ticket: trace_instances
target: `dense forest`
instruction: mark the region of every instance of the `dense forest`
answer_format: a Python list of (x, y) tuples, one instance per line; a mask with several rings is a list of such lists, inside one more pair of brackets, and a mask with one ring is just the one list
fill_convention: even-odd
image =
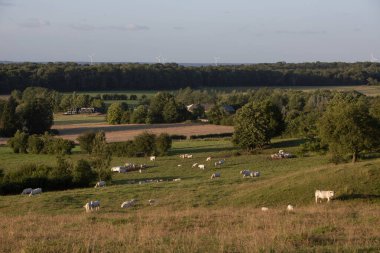
[(91, 65), (72, 63), (14, 63), (0, 64), (0, 93), (4, 94), (16, 89), (21, 90), (31, 86), (37, 86), (49, 88), (59, 91), (117, 90), (140, 89), (151, 89), (160, 90), (177, 89), (186, 87), (199, 88), (213, 87), (272, 86), (311, 86), (380, 84), (380, 63), (363, 62), (359, 63), (343, 63), (339, 62), (329, 63), (316, 62), (312, 63), (280, 63), (241, 65), (199, 66), (198, 67), (190, 66), (186, 67), (175, 63), (163, 64), (140, 64), (136, 63), (120, 64), (97, 64)]

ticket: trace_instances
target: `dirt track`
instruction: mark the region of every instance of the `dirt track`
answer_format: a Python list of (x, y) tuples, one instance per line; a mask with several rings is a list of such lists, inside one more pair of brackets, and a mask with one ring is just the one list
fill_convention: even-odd
[(81, 124), (59, 125), (53, 126), (53, 128), (58, 130), (60, 136), (66, 139), (75, 140), (78, 136), (84, 132), (92, 130), (94, 131), (98, 131), (102, 130), (106, 132), (106, 137), (108, 142), (113, 142), (124, 141), (133, 139), (136, 135), (146, 131), (157, 134), (164, 133), (189, 136), (192, 135), (206, 134), (227, 133), (233, 133), (233, 127), (229, 126), (222, 126), (206, 124), (186, 123), (162, 124), (150, 124), (152, 125), (141, 124), (110, 125), (98, 123), (92, 123), (90, 124)]

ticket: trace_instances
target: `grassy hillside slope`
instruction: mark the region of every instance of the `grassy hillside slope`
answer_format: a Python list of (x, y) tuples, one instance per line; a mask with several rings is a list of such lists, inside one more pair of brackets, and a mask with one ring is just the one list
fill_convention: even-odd
[[(111, 165), (119, 165), (125, 162), (146, 163), (153, 166), (142, 173), (134, 172), (116, 175), (106, 188), (100, 189), (89, 188), (54, 192), (46, 192), (38, 196), (0, 196), (0, 220), (3, 232), (0, 236), (0, 251), (50, 252), (58, 249), (62, 252), (239, 252), (267, 252), (271, 250), (278, 252), (302, 251), (335, 252), (364, 250), (375, 252), (380, 249), (380, 194), (380, 159), (367, 160), (354, 164), (332, 165), (326, 156), (315, 155), (283, 160), (270, 160), (268, 156), (283, 147), (292, 152), (297, 152), (297, 140), (277, 141), (276, 148), (264, 150), (261, 154), (237, 156), (235, 148), (227, 141), (189, 141), (175, 142), (170, 156), (158, 158), (156, 162), (149, 162), (147, 158), (114, 158)], [(338, 196), (332, 203), (315, 205), (314, 200), (314, 189), (334, 190)], [(82, 207), (86, 202), (97, 199), (101, 201), (101, 210), (87, 215)], [(0, 159), (5, 158), (11, 169), (18, 167), (12, 161), (21, 155), (12, 154), (5, 148), (0, 148)], [(238, 172), (243, 169), (259, 170), (262, 174), (261, 178), (242, 178)], [(120, 203), (133, 198), (138, 200), (137, 206), (127, 210), (120, 209)], [(226, 163), (220, 168), (215, 168), (213, 162), (225, 157)], [(206, 164), (205, 172), (191, 166), (195, 162)], [(182, 153), (191, 153), (195, 158), (183, 160), (177, 156)], [(219, 170), (223, 175), (220, 179), (210, 180), (210, 175)], [(295, 206), (295, 213), (288, 213), (284, 210), (289, 203)], [(54, 164), (54, 157), (46, 155), (40, 159)], [(140, 183), (150, 179), (162, 179), (164, 182)], [(156, 206), (148, 205), (148, 199), (158, 199)], [(76, 153), (69, 158), (75, 160), (84, 155)], [(269, 207), (270, 211), (265, 213), (259, 209), (263, 206)], [(213, 157), (212, 163), (204, 161), (209, 156)], [(173, 182), (172, 178), (181, 178), (181, 182)]]

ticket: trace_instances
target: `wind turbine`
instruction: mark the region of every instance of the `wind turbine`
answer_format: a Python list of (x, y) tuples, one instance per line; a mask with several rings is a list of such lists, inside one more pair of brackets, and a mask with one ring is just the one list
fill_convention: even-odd
[(214, 57), (214, 62), (215, 66), (218, 66), (218, 62), (220, 59), (220, 57)]
[(87, 56), (90, 58), (90, 65), (93, 65), (93, 58), (95, 55), (96, 54), (92, 54)]
[(159, 56), (155, 57), (158, 63), (160, 63), (165, 64), (167, 59), (167, 58), (164, 57), (160, 54)]
[(373, 62), (378, 62), (378, 59), (374, 57), (373, 53), (371, 53), (371, 57), (370, 61)]

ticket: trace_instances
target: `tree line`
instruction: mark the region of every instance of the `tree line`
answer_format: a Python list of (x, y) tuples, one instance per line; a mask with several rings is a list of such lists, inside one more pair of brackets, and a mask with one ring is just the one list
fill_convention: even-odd
[(369, 84), (380, 84), (380, 64), (367, 62), (349, 63), (338, 62), (326, 63), (322, 62), (306, 63), (291, 63), (279, 62), (277, 63), (268, 63), (243, 65), (197, 66), (183, 66), (175, 63), (161, 64), (140, 64), (136, 63), (118, 64), (101, 64), (91, 65), (72, 63), (12, 63), (0, 64), (0, 93), (10, 93), (13, 89), (22, 90), (31, 86), (38, 86), (61, 91), (115, 90), (139, 89), (144, 90), (171, 90), (188, 87), (196, 88), (205, 87), (278, 86), (317, 86)]

